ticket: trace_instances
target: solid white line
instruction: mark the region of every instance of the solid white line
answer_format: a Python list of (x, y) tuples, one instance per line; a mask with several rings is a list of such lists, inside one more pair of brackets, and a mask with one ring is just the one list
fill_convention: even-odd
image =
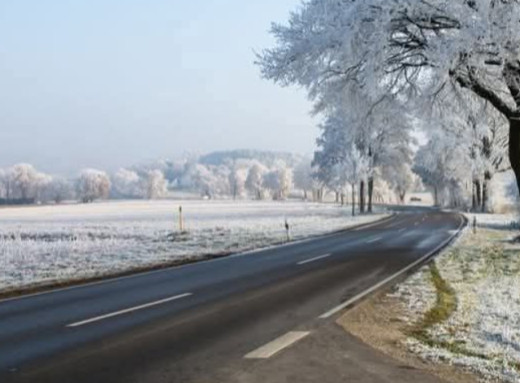
[(367, 245), (368, 244), (374, 243), (379, 241), (382, 240), (382, 237), (379, 237), (366, 241)]
[(245, 355), (244, 358), (249, 359), (267, 359), (274, 355), (283, 349), (288, 347), (307, 336), (311, 333), (309, 332), (303, 332), (300, 331), (296, 332), (290, 332), (251, 352)]
[(162, 304), (169, 302), (187, 297), (194, 294), (190, 293), (183, 294), (171, 297), (156, 301), (141, 305), (125, 309), (115, 312), (99, 316), (81, 321), (69, 324), (65, 327), (77, 327), (109, 318), (132, 312), (140, 310)]
[(327, 319), (354, 303), (365, 297), (380, 288), (394, 279), (400, 276), (408, 271), (417, 265), (423, 262), (445, 246), (459, 233), (464, 224), (464, 220), (461, 215), (461, 223), (458, 228), (456, 233), (443, 242), (433, 250), (427, 253), (426, 255), (415, 261), (401, 270), (380, 282), (343, 303), (335, 307), (329, 311), (318, 317), (321, 319)]
[(326, 254), (317, 257), (305, 260), (297, 263), (297, 265), (302, 265), (316, 261), (326, 258), (331, 256), (333, 254)]

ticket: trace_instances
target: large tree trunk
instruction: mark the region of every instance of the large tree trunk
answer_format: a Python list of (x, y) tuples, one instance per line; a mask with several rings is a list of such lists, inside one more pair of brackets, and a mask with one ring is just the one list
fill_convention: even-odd
[(511, 166), (514, 172), (516, 177), (516, 183), (520, 192), (520, 116), (518, 117), (510, 118), (509, 121), (510, 126), (509, 137), (509, 157)]
[(488, 201), (488, 185), (490, 178), (490, 174), (486, 172), (482, 186), (482, 201), (481, 210), (483, 213), (487, 211)]
[(484, 175), (484, 181), (482, 184), (482, 204), (481, 209), (482, 213), (484, 213), (488, 210), (489, 192), (489, 183), (491, 180), (491, 174), (487, 171)]
[(355, 183), (352, 183), (352, 198), (351, 202), (352, 208), (352, 216), (355, 216), (355, 200), (356, 194), (355, 187)]
[(364, 213), (365, 211), (365, 183), (362, 179), (362, 181), (360, 181), (359, 200), (359, 205), (360, 213)]
[(475, 189), (475, 184), (473, 181), (472, 186), (472, 211), (474, 211), (477, 209), (476, 194)]
[(474, 183), (475, 186), (476, 200), (477, 209), (482, 206), (482, 197), (481, 184), (479, 180), (476, 180)]
[(371, 213), (372, 213), (373, 209), (372, 210), (373, 193), (374, 185), (374, 181), (373, 177), (369, 177), (368, 182), (368, 212)]

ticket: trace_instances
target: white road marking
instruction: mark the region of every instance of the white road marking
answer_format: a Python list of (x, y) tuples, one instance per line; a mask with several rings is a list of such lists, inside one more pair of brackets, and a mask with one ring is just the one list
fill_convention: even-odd
[(398, 221), (396, 222), (395, 222), (390, 225), (386, 226), (387, 228), (391, 228), (396, 226), (400, 224), (400, 222)]
[(353, 231), (359, 231), (375, 226), (377, 226), (388, 221), (390, 221), (395, 218), (396, 218), (396, 215), (391, 215), (391, 216), (384, 218), (373, 223), (372, 224), (360, 225), (361, 226), (353, 229), (351, 230)]
[(379, 241), (382, 240), (382, 237), (379, 237), (366, 241), (367, 244), (371, 244)]
[(420, 222), (416, 222), (415, 221), (414, 226), (418, 226)]
[(282, 350), (288, 347), (302, 339), (310, 334), (310, 332), (294, 331), (295, 332), (290, 332), (251, 352), (245, 355), (244, 358), (249, 359), (267, 359), (271, 357)]
[(449, 243), (461, 230), (464, 225), (464, 219), (460, 215), (461, 222), (455, 234), (451, 236), (434, 249), (419, 259), (392, 275), (387, 278), (355, 296), (347, 301), (337, 306), (320, 316), (318, 317), (321, 319), (327, 319), (349, 306), (358, 301), (380, 288), (394, 279), (400, 276), (408, 271), (414, 267), (420, 264), (426, 260)]
[(155, 306), (163, 304), (169, 302), (187, 297), (194, 295), (191, 293), (185, 293), (156, 301), (141, 305), (125, 309), (107, 314), (88, 319), (70, 324), (66, 326), (71, 328), (76, 327), (82, 326), (88, 324), (106, 319), (117, 316), (136, 311)]
[(399, 230), (398, 233), (401, 233), (405, 231), (406, 229), (407, 228), (403, 228)]
[(302, 261), (297, 263), (297, 265), (302, 265), (317, 261), (331, 256), (333, 254), (327, 254), (323, 255), (309, 259)]

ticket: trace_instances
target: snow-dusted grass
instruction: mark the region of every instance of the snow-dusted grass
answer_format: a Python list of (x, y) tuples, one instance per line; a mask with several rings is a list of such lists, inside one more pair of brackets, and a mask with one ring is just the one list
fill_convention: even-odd
[[(410, 337), (408, 343), (410, 349), (427, 359), (459, 365), (478, 373), (484, 381), (493, 379), (506, 382), (520, 382), (520, 246), (509, 241), (518, 234), (510, 229), (516, 220), (514, 216), (477, 215), (478, 226), (477, 235), (469, 227), (456, 245), (437, 258), (434, 266), (428, 266), (398, 287), (395, 295), (402, 298), (407, 307), (406, 320), (410, 325)], [(448, 312), (447, 316), (434, 314)], [(455, 299), (456, 305), (452, 306), (451, 299)], [(469, 215), (470, 222), (474, 216)]]
[[(188, 258), (201, 258), (205, 256), (233, 253), (279, 243), (287, 240), (284, 225), (286, 218), (291, 226), (291, 236), (293, 240), (342, 229), (352, 225), (371, 221), (385, 216), (381, 214), (351, 218), (349, 209), (333, 205), (297, 202), (195, 201), (143, 201), (139, 202), (115, 202), (78, 205), (49, 206), (0, 209), (0, 291), (36, 285), (115, 274), (130, 270), (170, 263)], [(186, 233), (178, 233), (178, 205), (183, 207)]]

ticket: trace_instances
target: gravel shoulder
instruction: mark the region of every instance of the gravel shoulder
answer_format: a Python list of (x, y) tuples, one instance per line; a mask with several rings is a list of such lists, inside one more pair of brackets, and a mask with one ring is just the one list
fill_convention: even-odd
[(373, 348), (395, 359), (410, 369), (420, 370), (438, 377), (446, 382), (457, 383), (473, 383), (478, 380), (478, 376), (461, 370), (448, 364), (430, 362), (411, 352), (407, 346), (407, 337), (408, 322), (402, 319), (406, 312), (403, 302), (397, 298), (390, 296), (387, 292), (383, 291), (367, 299), (347, 312), (338, 320), (338, 324), (349, 333)]

